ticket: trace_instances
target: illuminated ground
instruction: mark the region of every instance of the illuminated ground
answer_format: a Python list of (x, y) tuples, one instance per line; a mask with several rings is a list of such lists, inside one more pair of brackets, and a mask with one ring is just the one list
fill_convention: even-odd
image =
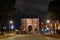
[(40, 35), (17, 35), (12, 37), (0, 39), (1, 40), (60, 40), (60, 39), (52, 38), (46, 36)]

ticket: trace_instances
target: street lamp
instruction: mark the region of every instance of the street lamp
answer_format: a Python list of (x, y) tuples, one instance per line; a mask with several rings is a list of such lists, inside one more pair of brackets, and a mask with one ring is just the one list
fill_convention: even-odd
[(14, 25), (13, 27), (13, 22), (12, 19), (9, 23), (11, 29), (13, 29)]
[(12, 19), (9, 23), (12, 24), (13, 24), (13, 23)]
[(14, 25), (13, 27), (13, 20), (10, 20), (9, 23), (9, 28), (10, 30), (13, 29)]
[(15, 21), (11, 20), (9, 22), (9, 33), (16, 31), (15, 30), (14, 26), (14, 22)]
[(50, 20), (47, 20), (46, 23), (50, 23)]

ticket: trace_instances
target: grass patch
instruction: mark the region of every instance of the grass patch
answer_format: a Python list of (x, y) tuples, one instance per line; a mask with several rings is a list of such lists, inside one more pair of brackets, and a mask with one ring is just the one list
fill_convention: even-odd
[(0, 35), (0, 39), (7, 38), (14, 36), (15, 35), (5, 35), (7, 36), (3, 35), (1, 37)]
[(44, 35), (46, 36), (54, 38), (59, 38), (60, 40), (60, 34), (52, 34), (50, 35)]

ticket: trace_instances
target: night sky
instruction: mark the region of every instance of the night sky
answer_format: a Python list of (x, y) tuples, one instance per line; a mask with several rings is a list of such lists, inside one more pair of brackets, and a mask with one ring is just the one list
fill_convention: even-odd
[[(45, 18), (47, 14), (48, 10), (48, 8), (49, 0), (16, 0), (16, 1), (15, 5), (16, 9), (15, 15), (18, 16), (22, 17), (20, 18), (25, 17), (34, 17)], [(53, 0), (51, 0), (51, 1), (52, 1)]]

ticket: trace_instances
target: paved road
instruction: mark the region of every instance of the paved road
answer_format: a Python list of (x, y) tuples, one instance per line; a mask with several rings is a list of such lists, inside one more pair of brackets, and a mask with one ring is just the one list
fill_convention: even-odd
[(60, 39), (52, 38), (40, 35), (16, 35), (16, 36), (8, 38), (0, 39), (1, 40), (60, 40)]

